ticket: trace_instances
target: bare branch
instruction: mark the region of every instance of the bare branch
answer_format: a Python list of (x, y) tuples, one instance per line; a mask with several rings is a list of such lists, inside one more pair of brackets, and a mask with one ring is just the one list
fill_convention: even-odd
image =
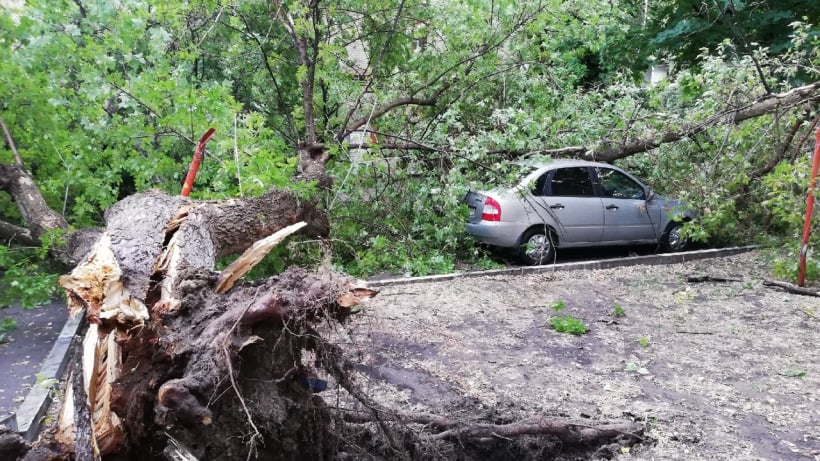
[(761, 178), (773, 170), (785, 157), (795, 137), (799, 130), (809, 119), (812, 111), (806, 110), (791, 126), (784, 139), (779, 145), (775, 153), (767, 162), (764, 166), (754, 171), (750, 176), (753, 178)]
[(373, 111), (373, 113), (365, 117), (362, 117), (350, 123), (350, 124), (344, 132), (349, 134), (350, 132), (354, 131), (368, 123), (369, 120), (377, 119), (385, 114), (398, 107), (410, 105), (423, 106), (435, 106), (438, 97), (434, 96), (429, 98), (423, 98), (407, 97), (399, 98), (388, 103), (378, 109)]
[(0, 128), (1, 126), (8, 146), (12, 152), (15, 159), (15, 161), (18, 166), (22, 166), (23, 164), (22, 160), (17, 150), (12, 137), (5, 123), (1, 117), (0, 120)]

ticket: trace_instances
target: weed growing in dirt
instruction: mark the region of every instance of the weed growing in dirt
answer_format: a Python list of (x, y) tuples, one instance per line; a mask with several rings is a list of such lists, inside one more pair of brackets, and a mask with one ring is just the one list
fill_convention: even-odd
[(629, 372), (633, 372), (642, 375), (648, 375), (649, 373), (648, 369), (640, 364), (634, 362), (630, 362), (625, 365), (625, 371)]
[(567, 307), (563, 300), (559, 300), (554, 302), (549, 306), (549, 307), (556, 312), (559, 312)]
[(614, 317), (625, 317), (626, 315), (625, 311), (622, 306), (618, 305), (620, 304), (616, 304), (613, 306), (612, 315)]
[(810, 306), (806, 307), (801, 305), (798, 309), (808, 317), (810, 318), (814, 318), (817, 314), (817, 306)]
[(582, 321), (570, 315), (564, 316), (554, 317), (550, 319), (550, 325), (556, 332), (577, 335), (585, 334), (587, 330)]
[(645, 348), (649, 346), (650, 344), (650, 338), (648, 337), (641, 337), (639, 340), (640, 345)]
[(806, 377), (807, 373), (805, 371), (797, 370), (793, 370), (789, 369), (791, 370), (786, 370), (783, 374), (784, 376), (798, 378), (798, 379), (802, 379)]

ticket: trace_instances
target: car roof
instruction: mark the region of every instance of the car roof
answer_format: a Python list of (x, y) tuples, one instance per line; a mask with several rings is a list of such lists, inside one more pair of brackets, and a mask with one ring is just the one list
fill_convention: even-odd
[(528, 166), (540, 169), (545, 167), (560, 166), (565, 167), (582, 166), (591, 167), (589, 166), (613, 167), (613, 165), (606, 163), (589, 161), (578, 159), (569, 159), (562, 158), (558, 159), (545, 159), (531, 160), (525, 159), (514, 162), (523, 166)]

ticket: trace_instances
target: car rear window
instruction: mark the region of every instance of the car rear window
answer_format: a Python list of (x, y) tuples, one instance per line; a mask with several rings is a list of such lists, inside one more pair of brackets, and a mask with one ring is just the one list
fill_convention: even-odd
[(490, 168), (483, 168), (477, 172), (478, 175), (477, 180), (481, 183), (489, 187), (511, 187), (518, 184), (528, 175), (537, 169), (534, 165), (524, 165), (512, 163), (506, 163), (504, 164), (497, 164)]

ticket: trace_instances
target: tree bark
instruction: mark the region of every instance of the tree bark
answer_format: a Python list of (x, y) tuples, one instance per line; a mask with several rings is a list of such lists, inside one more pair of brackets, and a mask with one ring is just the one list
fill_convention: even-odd
[(16, 203), (24, 221), (28, 223), (29, 235), (31, 239), (38, 240), (45, 235), (47, 231), (55, 229), (68, 230), (68, 224), (62, 215), (52, 210), (45, 201), (36, 184), (31, 177), (20, 164), (0, 164), (0, 189), (9, 193), (14, 199)]
[(343, 319), (360, 298), (349, 277), (330, 272), (311, 273), (297, 268), (263, 281), (238, 283), (222, 295), (216, 291), (219, 274), (213, 270), (217, 258), (246, 249), (258, 239), (298, 220), (305, 222), (306, 232), (317, 234), (327, 232), (327, 219), (308, 201), (301, 201), (290, 192), (275, 190), (255, 199), (200, 203), (154, 191), (127, 197), (106, 212), (106, 230), (82, 263), (59, 282), (67, 291), (71, 309), (84, 308), (91, 327), (85, 343), (86, 381), (94, 437), (99, 455), (118, 453), (141, 458), (169, 447), (185, 446), (199, 459), (241, 459), (253, 454), (263, 459), (286, 459), (302, 456), (312, 459), (330, 459), (337, 448), (329, 431), (329, 409), (303, 382), (316, 372), (313, 364), (303, 361), (303, 353), (317, 348), (317, 339), (306, 333), (320, 319)]

